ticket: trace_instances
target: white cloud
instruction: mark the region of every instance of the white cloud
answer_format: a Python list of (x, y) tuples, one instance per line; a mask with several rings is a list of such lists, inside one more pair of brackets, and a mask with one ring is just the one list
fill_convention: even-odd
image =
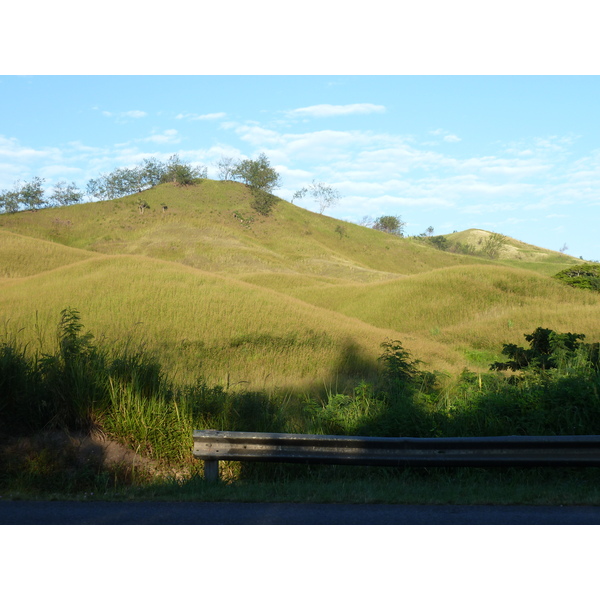
[[(112, 112), (104, 110), (100, 113), (106, 117), (111, 118), (113, 117), (117, 119), (118, 122), (122, 122), (132, 118), (135, 119), (142, 118), (148, 116), (146, 112), (139, 110), (134, 110), (118, 112)], [(98, 110), (95, 106), (93, 110)]]
[(43, 167), (39, 170), (41, 177), (53, 180), (60, 179), (70, 179), (79, 176), (83, 169), (76, 167), (71, 167), (64, 165), (53, 165), (51, 166)]
[(386, 111), (385, 106), (366, 103), (360, 104), (335, 105), (327, 104), (323, 104), (310, 106), (286, 111), (285, 114), (291, 117), (322, 117), (343, 116), (361, 114), (382, 113)]
[(456, 167), (463, 171), (466, 170), (470, 172), (477, 171), (483, 173), (501, 175), (520, 178), (523, 177), (537, 175), (551, 169), (552, 165), (548, 163), (543, 163), (536, 159), (505, 159), (494, 156), (484, 156), (480, 157), (475, 157), (456, 162)]
[(511, 211), (515, 211), (519, 209), (519, 204), (517, 203), (499, 202), (501, 203), (489, 203), (474, 205), (464, 206), (459, 209), (461, 213), (470, 214), (478, 214), (476, 215), (491, 213), (495, 213), (499, 212), (506, 213)]
[(218, 113), (198, 114), (188, 113), (186, 114), (180, 113), (174, 118), (178, 119), (199, 120), (216, 120), (224, 118), (227, 116), (225, 112), (216, 112)]
[(147, 137), (142, 141), (155, 143), (159, 144), (168, 143), (176, 143), (180, 141), (180, 139), (178, 136), (178, 131), (174, 129), (169, 129), (160, 134), (154, 134)]
[[(462, 141), (460, 137), (444, 129), (439, 128), (428, 132), (432, 135), (437, 136), (443, 136), (443, 141), (451, 143)], [(428, 143), (431, 144), (431, 142)]]
[(142, 118), (147, 116), (147, 113), (143, 111), (137, 110), (133, 110), (129, 111), (126, 111), (119, 116), (134, 118)]
[(8, 138), (0, 134), (0, 157), (10, 160), (25, 160), (54, 158), (58, 158), (60, 155), (60, 151), (56, 148), (46, 148), (42, 150), (38, 150), (20, 145), (20, 144), (16, 138)]

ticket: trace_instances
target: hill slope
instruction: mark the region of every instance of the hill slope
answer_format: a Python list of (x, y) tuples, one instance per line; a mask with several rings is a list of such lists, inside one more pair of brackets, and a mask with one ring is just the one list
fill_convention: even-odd
[[(461, 264), (474, 264), (476, 258), (439, 252), (412, 241), (316, 214), (286, 202), (279, 202), (270, 217), (260, 216), (250, 208), (251, 197), (246, 187), (237, 183), (206, 180), (201, 185), (183, 188), (167, 184), (118, 200), (2, 215), (0, 221), (2, 229), (104, 254), (138, 254), (181, 263), (208, 271), (227, 273), (231, 275), (272, 272), (324, 276), (350, 281), (372, 281)], [(137, 208), (142, 200), (151, 206), (142, 213)]]
[[(32, 345), (43, 328), (49, 345), (60, 310), (68, 306), (79, 309), (84, 324), (95, 334), (117, 343), (145, 341), (184, 380), (191, 381), (201, 375), (214, 382), (241, 381), (253, 388), (268, 385), (299, 389), (359, 378), (375, 372), (381, 342), (387, 338), (398, 339), (431, 368), (458, 372), (467, 365), (483, 368), (498, 355), (503, 343), (523, 343), (523, 335), (539, 326), (582, 332), (599, 339), (598, 295), (565, 287), (547, 276), (577, 261), (571, 257), (531, 247), (511, 239), (509, 245), (528, 258), (511, 253), (498, 261), (444, 252), (415, 240), (401, 238), (316, 214), (281, 200), (267, 218), (250, 209), (251, 198), (245, 185), (207, 180), (197, 186), (181, 188), (167, 183), (142, 193), (112, 201), (0, 215), (0, 313), (16, 327), (23, 327)], [(141, 200), (151, 206), (141, 213)]]

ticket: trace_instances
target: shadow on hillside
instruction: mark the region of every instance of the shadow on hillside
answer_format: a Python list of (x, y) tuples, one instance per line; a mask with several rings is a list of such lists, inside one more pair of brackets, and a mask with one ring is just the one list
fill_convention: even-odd
[(362, 380), (371, 381), (377, 378), (379, 371), (377, 362), (367, 355), (353, 339), (347, 339), (344, 343), (332, 368), (331, 372), (333, 377), (340, 377), (353, 382)]

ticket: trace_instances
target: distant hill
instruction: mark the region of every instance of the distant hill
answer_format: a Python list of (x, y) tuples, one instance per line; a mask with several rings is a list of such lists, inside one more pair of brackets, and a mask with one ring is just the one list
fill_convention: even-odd
[[(281, 199), (267, 218), (252, 211), (249, 190), (240, 183), (206, 180), (197, 186), (183, 187), (167, 184), (116, 200), (0, 215), (0, 311), (8, 331), (21, 330), (31, 348), (52, 344), (59, 311), (68, 306), (79, 309), (83, 323), (98, 337), (114, 343), (141, 343), (161, 356), (183, 381), (192, 381), (201, 375), (210, 381), (256, 388), (274, 386), (298, 389), (349, 384), (376, 373), (383, 340), (398, 339), (430, 368), (454, 373), (465, 368), (484, 369), (498, 357), (503, 343), (523, 343), (523, 334), (541, 326), (600, 337), (599, 295), (569, 288), (549, 276), (580, 260), (507, 238), (497, 259), (438, 250), (424, 241), (399, 237), (308, 211)], [(492, 232), (469, 230), (445, 237), (478, 248)]]
[[(504, 241), (499, 253), (498, 260), (510, 262), (516, 266), (520, 266), (553, 274), (559, 271), (563, 264), (576, 264), (583, 263), (583, 260), (563, 253), (550, 250), (531, 245), (507, 236), (502, 236)], [(459, 242), (465, 245), (469, 245), (476, 249), (481, 249), (493, 233), (485, 230), (477, 229), (469, 229), (464, 231), (452, 233), (445, 236), (451, 243)]]

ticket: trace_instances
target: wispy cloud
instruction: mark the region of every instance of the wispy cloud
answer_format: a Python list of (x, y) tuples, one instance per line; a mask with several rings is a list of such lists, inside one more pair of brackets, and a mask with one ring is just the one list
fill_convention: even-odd
[(100, 112), (104, 116), (108, 118), (114, 118), (120, 121), (131, 119), (137, 119), (146, 117), (149, 115), (145, 112), (140, 110), (133, 110), (118, 112), (113, 112), (104, 110)]
[(380, 113), (384, 113), (386, 110), (385, 106), (366, 103), (360, 104), (352, 104), (340, 105), (322, 104), (299, 108), (287, 111), (285, 114), (290, 117), (313, 117), (317, 118), (322, 117), (345, 116), (350, 115)]
[(120, 116), (124, 117), (137, 118), (142, 118), (147, 116), (147, 113), (143, 111), (137, 110), (131, 110), (120, 114)]
[(172, 143), (176, 143), (180, 141), (180, 138), (176, 129), (168, 129), (161, 133), (154, 134), (147, 137), (142, 141), (157, 143), (157, 144)]
[(4, 159), (21, 161), (26, 160), (46, 158), (56, 158), (61, 152), (55, 148), (47, 148), (40, 150), (23, 146), (19, 142), (16, 138), (8, 138), (0, 134), (0, 157)]
[(185, 113), (181, 113), (174, 118), (178, 119), (195, 120), (216, 120), (225, 118), (227, 116), (225, 112), (218, 112), (214, 113), (201, 114)]
[(454, 143), (462, 141), (458, 135), (454, 134), (443, 129), (437, 129), (429, 132), (431, 135), (438, 136), (442, 136), (443, 141), (450, 143)]

